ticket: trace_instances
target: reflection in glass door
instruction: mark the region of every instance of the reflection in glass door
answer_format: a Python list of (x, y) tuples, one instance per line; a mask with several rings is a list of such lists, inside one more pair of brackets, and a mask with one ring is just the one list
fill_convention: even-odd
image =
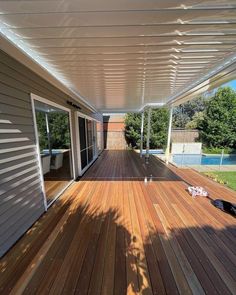
[(47, 202), (49, 205), (73, 179), (72, 162), (71, 139), (69, 117), (69, 113), (64, 110), (45, 103), (40, 101), (35, 100), (34, 103), (37, 132), (39, 141), (41, 164), (44, 181), (44, 185)]
[(97, 154), (100, 154), (102, 152), (103, 146), (103, 126), (101, 122), (96, 122), (96, 142)]
[(98, 151), (97, 136), (97, 122), (93, 122), (93, 150), (94, 158), (97, 158), (98, 156)]
[(82, 170), (86, 167), (88, 162), (87, 159), (87, 152), (86, 145), (87, 147), (86, 140), (86, 130), (85, 123), (86, 123), (84, 118), (79, 117), (79, 130), (80, 146), (80, 150), (81, 166), (81, 170)]
[(96, 146), (96, 134), (94, 131), (94, 121), (86, 118), (80, 117), (78, 117), (79, 130), (80, 146), (81, 169), (82, 173), (96, 157), (96, 150), (95, 152)]
[(87, 138), (87, 146), (88, 160), (88, 164), (92, 162), (93, 160), (93, 121), (91, 120), (86, 119)]

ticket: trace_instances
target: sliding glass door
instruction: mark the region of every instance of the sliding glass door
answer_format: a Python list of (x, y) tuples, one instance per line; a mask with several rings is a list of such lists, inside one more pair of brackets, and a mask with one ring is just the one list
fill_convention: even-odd
[(95, 121), (92, 120), (87, 118), (81, 117), (79, 115), (78, 120), (79, 129), (80, 149), (81, 169), (82, 173), (86, 169), (97, 156), (96, 136), (95, 127)]
[(89, 164), (93, 161), (94, 157), (93, 149), (94, 147), (93, 130), (93, 121), (88, 119), (86, 119), (87, 138), (87, 148), (88, 160), (88, 164)]
[(40, 151), (41, 164), (44, 181), (44, 185), (47, 202), (49, 205), (71, 181), (73, 179), (72, 166), (71, 136), (70, 128), (69, 113), (65, 110), (37, 100), (35, 100), (34, 103), (37, 133)]
[(100, 154), (102, 152), (103, 146), (103, 124), (100, 122), (96, 122), (96, 126), (97, 142), (97, 154)]

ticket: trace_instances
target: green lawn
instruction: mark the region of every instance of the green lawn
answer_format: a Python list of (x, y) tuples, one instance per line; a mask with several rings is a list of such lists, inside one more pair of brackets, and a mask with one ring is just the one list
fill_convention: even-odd
[(236, 191), (236, 171), (228, 172), (217, 171), (215, 172), (205, 172), (204, 174), (211, 178), (212, 179), (222, 184), (224, 184), (230, 188)]
[[(203, 147), (202, 150), (203, 153), (208, 154), (221, 154), (222, 152), (222, 148), (211, 148)], [(231, 148), (224, 148), (224, 154), (236, 154), (236, 150)]]

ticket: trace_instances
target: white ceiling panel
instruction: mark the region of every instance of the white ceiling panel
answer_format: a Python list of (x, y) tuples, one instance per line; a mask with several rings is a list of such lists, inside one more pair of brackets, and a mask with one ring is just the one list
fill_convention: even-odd
[(105, 27), (63, 27), (39, 28), (11, 28), (11, 31), (17, 33), (17, 37), (20, 39), (30, 39), (51, 38), (55, 38), (55, 35), (58, 38), (96, 38), (120, 37), (155, 36), (161, 36), (165, 37), (172, 36), (193, 36), (198, 35), (209, 36), (220, 35), (224, 36), (234, 34), (236, 34), (236, 29), (233, 29), (231, 24), (224, 23), (224, 25), (210, 24), (205, 25), (203, 24), (200, 28), (196, 28), (196, 25), (186, 24), (184, 26), (180, 24), (163, 25), (135, 26), (130, 26), (128, 30), (124, 30), (123, 26)]
[(0, 1), (0, 32), (71, 90), (101, 112), (139, 110), (147, 104), (164, 104), (177, 97), (192, 85), (193, 86), (204, 77), (214, 73), (213, 69), (224, 63), (235, 55), (236, 41), (236, 1), (216, 0), (207, 1), (193, 0), (186, 1), (172, 0), (118, 0), (73, 0), (43, 1), (38, 0)]
[(0, 20), (3, 24), (3, 27), (24, 28), (51, 27), (62, 27), (60, 26), (69, 27), (96, 27), (103, 26), (107, 27), (112, 26), (122, 26), (120, 27), (139, 25), (153, 25), (160, 24), (158, 25), (173, 24), (200, 24), (214, 23), (216, 24), (220, 22), (233, 23), (235, 20), (235, 10), (231, 8), (232, 9), (188, 9), (166, 10), (165, 11), (159, 10), (154, 11), (152, 10), (148, 10), (136, 11), (138, 10), (124, 11), (90, 12), (75, 12), (73, 11), (61, 13), (35, 13), (3, 14), (5, 13), (0, 14)]
[(69, 0), (60, 1), (50, 0), (46, 0), (46, 6), (45, 4), (45, 0), (34, 0), (30, 1), (16, 0), (1, 0), (1, 9), (5, 14), (10, 13), (37, 13), (40, 11), (41, 13), (56, 12), (91, 11), (105, 11), (136, 10), (144, 10), (165, 9), (188, 8), (194, 8), (196, 9), (201, 8), (234, 7), (235, 3), (235, 0), (217, 0), (213, 1), (201, 0), (186, 0), (182, 1), (176, 0), (144, 0), (146, 1), (140, 0), (131, 1), (123, 0), (116, 1), (112, 0), (111, 1), (103, 0), (96, 1), (80, 0)]

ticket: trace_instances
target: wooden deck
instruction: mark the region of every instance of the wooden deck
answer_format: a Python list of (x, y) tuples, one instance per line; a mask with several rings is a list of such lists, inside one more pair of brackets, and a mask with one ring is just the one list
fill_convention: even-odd
[(56, 196), (68, 185), (69, 185), (70, 180), (45, 180), (44, 183), (45, 190), (47, 202), (48, 204), (55, 199)]
[[(209, 190), (213, 199), (219, 197), (235, 202), (235, 193), (190, 170), (169, 169), (158, 160), (151, 156), (150, 164), (146, 166), (136, 153), (129, 151), (105, 151), (79, 182), (73, 184), (53, 206), (11, 250), (0, 261), (0, 294), (127, 294), (232, 294), (236, 293), (235, 279), (236, 275), (236, 240), (235, 219), (213, 207), (207, 198), (192, 199), (186, 192), (187, 183), (202, 184)], [(148, 182), (143, 180), (148, 177)], [(152, 174), (152, 181), (149, 180)]]

